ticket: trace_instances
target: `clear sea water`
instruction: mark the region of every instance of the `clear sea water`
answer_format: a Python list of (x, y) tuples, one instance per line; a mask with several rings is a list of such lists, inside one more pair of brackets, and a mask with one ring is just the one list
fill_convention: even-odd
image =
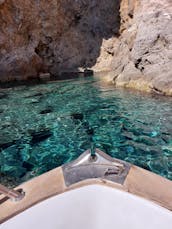
[(116, 89), (112, 86), (103, 84), (100, 80), (89, 77), (67, 81), (51, 82), (33, 86), (21, 86), (0, 90), (0, 182), (12, 186), (25, 181), (72, 160), (76, 158), (87, 149), (89, 148), (92, 140), (98, 149), (99, 148), (111, 156), (127, 161), (168, 178), (172, 180), (172, 98), (145, 94), (137, 92), (120, 89)]

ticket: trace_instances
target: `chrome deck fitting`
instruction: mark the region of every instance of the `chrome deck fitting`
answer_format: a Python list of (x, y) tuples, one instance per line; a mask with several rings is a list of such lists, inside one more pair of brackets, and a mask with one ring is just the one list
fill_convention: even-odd
[(62, 166), (63, 173), (66, 186), (70, 186), (71, 185), (87, 179), (99, 178), (104, 180), (108, 180), (116, 183), (123, 184), (131, 166), (129, 163), (116, 159), (113, 158), (98, 149), (95, 149), (95, 153), (94, 158), (92, 155), (90, 150), (85, 151), (79, 158), (74, 161), (69, 163)]

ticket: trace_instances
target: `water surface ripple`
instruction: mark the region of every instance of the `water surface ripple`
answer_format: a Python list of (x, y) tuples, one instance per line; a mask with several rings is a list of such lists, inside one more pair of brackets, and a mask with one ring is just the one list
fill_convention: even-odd
[(120, 89), (116, 89), (112, 86), (102, 84), (101, 81), (90, 78), (81, 78), (81, 79), (43, 84), (34, 86), (23, 86), (0, 90), (0, 173), (1, 175), (0, 182), (6, 184), (15, 185), (63, 164), (76, 158), (83, 152), (90, 147), (90, 140), (92, 139), (96, 147), (101, 149), (110, 155), (129, 162), (154, 172), (172, 180), (172, 98), (146, 95), (136, 92), (132, 92)]

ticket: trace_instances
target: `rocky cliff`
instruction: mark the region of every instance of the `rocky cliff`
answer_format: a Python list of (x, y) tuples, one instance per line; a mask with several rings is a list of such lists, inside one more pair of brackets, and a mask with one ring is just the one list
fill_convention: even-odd
[(1, 80), (20, 79), (25, 79), (29, 77), (36, 77), (41, 72), (49, 72), (54, 75), (58, 75), (62, 72), (71, 71), (76, 71), (80, 68), (90, 68), (95, 65), (100, 54), (101, 47), (104, 39), (106, 40), (119, 34), (120, 22), (120, 17), (119, 12), (120, 4), (119, 0), (35, 0), (6, 0), (0, 2), (0, 76)]
[(26, 79), (32, 77), (36, 77), (42, 72), (49, 72), (53, 75), (57, 76), (65, 72), (73, 72), (87, 68), (91, 68), (95, 71), (109, 71), (106, 78), (112, 82), (117, 86), (121, 86), (135, 88), (146, 91), (152, 91), (162, 94), (172, 95), (172, 72), (171, 68), (172, 60), (172, 0), (69, 0), (18, 0), (17, 2), (13, 0), (0, 0), (0, 80), (5, 81), (16, 79)]
[[(143, 0), (141, 1), (123, 1), (121, 8), (122, 23), (121, 24), (122, 28), (121, 35), (118, 41), (115, 45), (114, 57), (111, 66), (113, 71), (110, 77), (117, 86), (121, 86), (135, 88), (145, 91), (152, 91), (161, 94), (172, 95), (172, 19), (172, 0)], [(133, 3), (127, 7), (127, 2)]]

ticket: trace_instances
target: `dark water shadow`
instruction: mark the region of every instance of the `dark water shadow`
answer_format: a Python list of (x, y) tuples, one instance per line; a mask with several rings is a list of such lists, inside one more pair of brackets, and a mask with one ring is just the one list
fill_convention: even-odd
[(120, 0), (93, 0), (83, 1), (73, 1), (67, 6), (65, 2), (61, 6), (60, 10), (66, 13), (66, 20), (70, 17), (70, 22), (67, 28), (63, 31), (61, 35), (58, 39), (53, 41), (53, 37), (48, 37), (45, 42), (41, 41), (35, 49), (35, 51), (43, 60), (49, 72), (55, 77), (65, 79), (71, 77), (71, 73), (75, 74), (80, 69), (85, 69), (90, 68), (96, 64), (97, 59), (100, 55), (103, 39), (108, 39), (116, 36), (117, 37), (119, 36), (120, 22)]

